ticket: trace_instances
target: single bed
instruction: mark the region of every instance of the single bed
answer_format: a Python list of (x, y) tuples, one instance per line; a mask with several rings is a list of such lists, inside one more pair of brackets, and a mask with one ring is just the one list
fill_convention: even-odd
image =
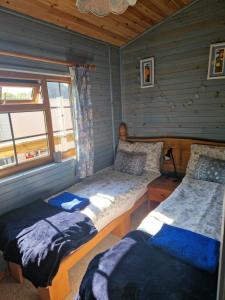
[[(41, 299), (63, 300), (70, 291), (68, 276), (68, 270), (73, 266), (89, 251), (107, 235), (111, 232), (121, 237), (130, 230), (130, 214), (147, 199), (148, 184), (160, 175), (160, 160), (163, 143), (159, 142), (160, 143), (142, 144), (143, 151), (146, 151), (146, 162), (150, 163), (150, 168), (146, 167), (140, 176), (129, 174), (122, 172), (116, 171), (114, 167), (110, 167), (96, 173), (94, 176), (87, 178), (81, 182), (72, 186), (64, 191), (78, 195), (78, 196), (88, 198), (90, 202), (85, 208), (78, 212), (69, 213), (50, 206), (48, 202), (52, 197), (48, 198), (43, 201), (38, 201), (24, 207), (15, 210), (1, 217), (0, 224), (0, 247), (9, 263), (11, 274), (22, 283), (24, 277), (28, 279), (38, 288)], [(139, 145), (120, 142), (119, 148), (128, 147), (133, 154), (133, 147), (139, 147)]]
[[(219, 244), (221, 232), (222, 212), (225, 185), (220, 183), (193, 178), (194, 171), (199, 158), (202, 154), (217, 159), (225, 160), (225, 148), (220, 144), (207, 146), (207, 142), (202, 142), (203, 147), (197, 145), (189, 146), (190, 148), (188, 157), (191, 156), (187, 169), (187, 174), (180, 185), (166, 201), (161, 204), (144, 219), (136, 231), (130, 233), (126, 236), (117, 244), (107, 251), (98, 255), (92, 260), (82, 281), (76, 300), (91, 300), (95, 299), (124, 300), (157, 300), (215, 300), (217, 289), (217, 269), (213, 272), (208, 272), (185, 261), (177, 258), (166, 251), (156, 247), (149, 241), (161, 231), (164, 224), (199, 235), (211, 239)], [(184, 140), (182, 140), (180, 148), (181, 149), (187, 153), (187, 148), (184, 149)], [(187, 162), (183, 164), (186, 168)], [(177, 141), (175, 145), (179, 145)]]

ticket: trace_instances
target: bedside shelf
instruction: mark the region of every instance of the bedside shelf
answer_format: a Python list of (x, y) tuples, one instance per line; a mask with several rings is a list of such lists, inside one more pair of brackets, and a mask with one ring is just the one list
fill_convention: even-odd
[(153, 181), (148, 185), (148, 206), (150, 212), (152, 210), (156, 207), (168, 197), (177, 187), (181, 182), (183, 180), (171, 177), (165, 176), (164, 175), (159, 177)]

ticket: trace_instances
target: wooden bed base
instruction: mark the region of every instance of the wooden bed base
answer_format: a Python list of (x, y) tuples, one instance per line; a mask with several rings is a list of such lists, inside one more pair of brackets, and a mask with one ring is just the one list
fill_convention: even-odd
[[(68, 296), (70, 292), (69, 276), (68, 271), (74, 266), (90, 251), (98, 244), (109, 234), (111, 233), (121, 238), (129, 232), (130, 226), (131, 214), (147, 200), (148, 195), (147, 191), (135, 204), (131, 209), (114, 220), (100, 231), (96, 236), (73, 252), (69, 256), (65, 257), (61, 263), (58, 271), (52, 282), (52, 285), (46, 288), (38, 288), (39, 297), (43, 300), (65, 300), (66, 296)], [(22, 271), (20, 266), (14, 263), (9, 262), (9, 270), (12, 277), (16, 279), (18, 283), (23, 283), (24, 279), (22, 275)]]

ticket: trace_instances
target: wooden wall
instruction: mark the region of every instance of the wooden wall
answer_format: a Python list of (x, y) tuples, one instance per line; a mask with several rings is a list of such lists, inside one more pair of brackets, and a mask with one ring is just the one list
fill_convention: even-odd
[[(37, 56), (45, 56), (63, 60), (70, 59), (83, 63), (89, 63), (96, 64), (97, 68), (96, 72), (91, 74), (94, 123), (94, 145), (95, 171), (108, 166), (113, 162), (113, 133), (114, 129), (121, 120), (120, 101), (120, 53), (118, 48), (110, 46), (104, 43), (98, 42), (56, 27), (16, 15), (6, 11), (0, 10), (0, 49), (7, 50), (31, 54)], [(74, 170), (75, 166), (74, 161), (70, 161), (60, 164), (54, 164), (45, 169), (28, 172), (24, 175), (12, 179), (8, 179), (0, 182), (0, 214), (15, 207), (34, 200), (45, 197), (50, 194), (58, 191), (75, 182)], [(4, 58), (0, 58), (0, 67), (22, 67), (29, 70), (44, 71), (63, 73), (67, 71), (60, 67), (47, 66), (42, 64), (38, 64), (16, 60)], [(110, 64), (110, 60), (113, 64), (111, 68)]]
[[(225, 79), (207, 81), (207, 75), (209, 48), (211, 43), (225, 41), (225, 1), (200, 0), (178, 14), (170, 18), (159, 26), (143, 35), (133, 42), (122, 49), (122, 91), (123, 119), (128, 125), (129, 135), (146, 136), (177, 136), (225, 140)], [(141, 89), (139, 81), (139, 59), (155, 56), (156, 69), (155, 74), (156, 82), (154, 88)]]

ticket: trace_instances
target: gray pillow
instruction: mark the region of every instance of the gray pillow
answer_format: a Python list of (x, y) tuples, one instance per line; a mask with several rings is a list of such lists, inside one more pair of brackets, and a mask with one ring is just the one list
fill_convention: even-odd
[(143, 172), (146, 160), (146, 153), (131, 152), (127, 152), (122, 150), (118, 150), (117, 152), (116, 159), (114, 165), (114, 169), (117, 171), (125, 173), (132, 175), (136, 175), (139, 176), (143, 174)]
[(196, 165), (193, 176), (194, 179), (202, 180), (219, 183), (224, 184), (225, 182), (225, 160), (216, 159), (202, 155), (201, 155)]

